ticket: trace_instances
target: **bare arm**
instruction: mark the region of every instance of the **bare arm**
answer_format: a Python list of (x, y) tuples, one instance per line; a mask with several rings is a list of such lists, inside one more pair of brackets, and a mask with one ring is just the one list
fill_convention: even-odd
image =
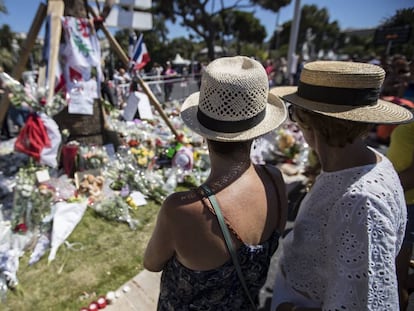
[(162, 271), (166, 263), (174, 254), (174, 248), (173, 237), (171, 227), (172, 220), (168, 216), (168, 207), (165, 201), (160, 210), (154, 230), (148, 244), (144, 255), (144, 259), (143, 263), (145, 268), (150, 271), (157, 272)]

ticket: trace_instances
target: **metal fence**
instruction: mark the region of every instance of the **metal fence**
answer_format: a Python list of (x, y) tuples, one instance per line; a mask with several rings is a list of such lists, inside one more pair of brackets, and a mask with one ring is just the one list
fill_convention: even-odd
[[(179, 76), (172, 78), (154, 77), (148, 76), (142, 77), (160, 103), (162, 104), (166, 102), (175, 100), (182, 101), (193, 93), (199, 91), (200, 76), (189, 75), (187, 76)], [(133, 84), (135, 83), (117, 84), (117, 85), (113, 83), (112, 90), (115, 103), (112, 104), (121, 108), (126, 101), (131, 91), (140, 86)]]

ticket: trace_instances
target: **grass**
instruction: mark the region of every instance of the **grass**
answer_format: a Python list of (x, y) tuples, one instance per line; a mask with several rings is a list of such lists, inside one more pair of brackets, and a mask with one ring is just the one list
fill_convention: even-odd
[(81, 250), (75, 251), (64, 245), (60, 246), (55, 260), (48, 264), (48, 252), (35, 264), (29, 267), (28, 263), (31, 252), (26, 252), (20, 260), (18, 273), (19, 289), (14, 291), (8, 291), (6, 303), (0, 304), (0, 310), (21, 311), (31, 310), (44, 311), (78, 310), (82, 307), (86, 307), (99, 296), (104, 295), (109, 291), (114, 291), (142, 270), (143, 253), (154, 226), (159, 207), (156, 203), (149, 201), (147, 205), (139, 207), (136, 211), (131, 211), (131, 217), (140, 220), (140, 225), (137, 230), (131, 230), (127, 223), (109, 221), (95, 214), (92, 209), (88, 208), (84, 216), (67, 240), (71, 243), (79, 242), (82, 246)]

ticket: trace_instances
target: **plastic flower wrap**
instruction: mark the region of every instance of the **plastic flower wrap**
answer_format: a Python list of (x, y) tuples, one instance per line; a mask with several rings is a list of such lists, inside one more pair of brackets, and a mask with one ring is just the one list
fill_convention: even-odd
[(20, 169), (17, 175), (16, 184), (14, 191), (14, 197), (12, 215), (12, 227), (15, 231), (24, 232), (35, 229), (39, 227), (43, 230), (47, 230), (47, 228), (42, 228), (48, 224), (43, 223), (43, 219), (49, 214), (54, 195), (54, 189), (44, 184), (37, 184), (36, 172), (45, 169), (31, 165)]
[(24, 253), (34, 235), (29, 232), (23, 235), (18, 233), (13, 232), (9, 222), (2, 222), (0, 227), (2, 230), (0, 237), (0, 302), (5, 301), (8, 289), (12, 289), (15, 291), (19, 291), (17, 274), (19, 267), (19, 259)]
[(103, 173), (103, 174), (106, 179), (111, 180), (110, 189), (117, 191), (121, 191), (126, 185), (132, 191), (140, 191), (146, 198), (150, 198), (159, 203), (163, 201), (166, 195), (165, 191), (161, 188), (164, 182), (162, 171), (145, 168), (139, 166), (130, 150), (127, 146), (119, 146), (116, 159), (107, 164)]
[(130, 216), (129, 211), (131, 207), (121, 196), (114, 195), (114, 196), (104, 199), (100, 202), (98, 202), (90, 206), (98, 213), (98, 214), (109, 220), (114, 221), (127, 222), (131, 229), (135, 230), (139, 224), (138, 220), (134, 219)]
[(55, 259), (56, 254), (58, 249), (65, 241), (73, 231), (77, 225), (82, 219), (87, 207), (87, 202), (84, 200), (73, 202), (66, 202), (62, 201), (55, 204), (53, 208), (53, 225), (50, 244), (51, 248), (48, 259), (49, 262)]
[(20, 255), (17, 250), (13, 249), (1, 250), (0, 248), (0, 301), (5, 300), (7, 291), (8, 288), (12, 289), (16, 288), (18, 284), (17, 273), (19, 265), (19, 259)]
[(108, 155), (104, 147), (100, 146), (88, 145), (84, 145), (79, 147), (79, 170), (98, 169), (104, 167), (108, 160)]
[(11, 77), (7, 74), (3, 72), (4, 73), (0, 73), (0, 77), (5, 83), (6, 87), (9, 91), (11, 95), (10, 100), (11, 104), (16, 107), (21, 107), (25, 106), (36, 112), (43, 112), (49, 116), (53, 116), (62, 110), (66, 105), (66, 100), (59, 92), (52, 97), (52, 101), (50, 103), (46, 103), (47, 93), (47, 88), (37, 86), (34, 81), (27, 81), (24, 86), (16, 80)]

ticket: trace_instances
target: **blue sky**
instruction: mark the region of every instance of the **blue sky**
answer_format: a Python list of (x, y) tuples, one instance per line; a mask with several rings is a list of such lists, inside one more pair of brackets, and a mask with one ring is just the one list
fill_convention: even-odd
[[(414, 7), (414, 0), (312, 0), (300, 0), (300, 5), (310, 4), (314, 4), (321, 8), (326, 8), (330, 16), (330, 21), (337, 20), (341, 29), (352, 28), (359, 28), (376, 27), (386, 18), (390, 17), (395, 14), (396, 10), (410, 7)], [(41, 0), (3, 0), (9, 12), (8, 15), (0, 14), (0, 25), (9, 24), (12, 30), (16, 32), (28, 32), (32, 23)], [(256, 10), (256, 16), (266, 28), (268, 35), (272, 34), (276, 24), (276, 14), (269, 11), (261, 10)], [(290, 5), (281, 9), (279, 19), (280, 24), (293, 18), (295, 0), (292, 0)], [(176, 25), (169, 24), (170, 38), (187, 35), (186, 30)], [(92, 4), (96, 1), (88, 1)]]

